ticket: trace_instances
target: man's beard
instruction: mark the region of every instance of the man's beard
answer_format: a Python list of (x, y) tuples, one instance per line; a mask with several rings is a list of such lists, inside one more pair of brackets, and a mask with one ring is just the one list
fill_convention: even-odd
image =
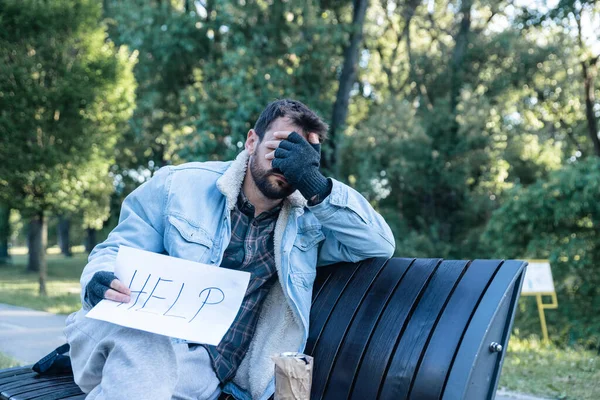
[[(283, 182), (279, 181), (273, 182), (268, 178), (275, 174), (276, 170), (269, 171), (261, 168), (255, 160), (256, 160), (254, 156), (252, 156), (249, 161), (249, 168), (255, 184), (262, 194), (269, 199), (276, 200), (285, 198), (292, 194), (295, 190), (292, 186), (288, 184), (281, 185), (277, 182)], [(277, 174), (284, 175), (278, 172), (277, 172)]]

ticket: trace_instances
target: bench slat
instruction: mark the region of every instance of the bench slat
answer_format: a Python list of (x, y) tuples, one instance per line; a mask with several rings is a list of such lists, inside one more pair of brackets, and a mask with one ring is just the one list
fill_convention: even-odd
[(63, 387), (67, 387), (75, 385), (72, 379), (67, 381), (55, 379), (53, 380), (48, 380), (38, 383), (30, 384), (4, 391), (2, 393), (4, 396), (12, 399), (14, 396), (21, 395), (27, 395), (31, 396), (30, 393), (37, 393), (42, 394), (53, 391), (56, 387), (60, 388)]
[(4, 379), (3, 378), (15, 376), (28, 373), (31, 373), (32, 371), (30, 366), (18, 366), (20, 367), (15, 367), (7, 369), (1, 370), (0, 373), (0, 379)]
[(0, 393), (4, 393), (20, 387), (25, 386), (31, 387), (34, 385), (40, 386), (50, 381), (55, 382), (59, 382), (68, 381), (73, 382), (73, 376), (51, 376), (41, 377), (37, 376), (32, 378), (24, 379), (20, 379), (7, 384), (0, 385)]
[(29, 371), (24, 373), (16, 374), (4, 377), (5, 378), (0, 379), (0, 386), (7, 383), (11, 383), (15, 381), (16, 380), (21, 380), (37, 376), (37, 373), (33, 372), (30, 368)]
[(81, 394), (83, 393), (75, 383), (61, 383), (44, 388), (25, 392), (13, 395), (8, 399), (13, 400), (55, 400), (62, 399), (69, 396)]
[(311, 303), (311, 308), (314, 303), (316, 299), (319, 295), (321, 291), (326, 285), (328, 281), (339, 266), (335, 263), (334, 265), (324, 266), (317, 268), (317, 274), (313, 286), (312, 298)]
[(422, 357), (423, 352), (439, 317), (451, 293), (468, 263), (467, 261), (444, 261), (437, 269), (434, 274), (418, 304), (417, 308), (410, 318), (407, 326), (394, 350), (394, 354), (390, 362), (389, 368), (383, 382), (381, 393), (377, 398), (394, 400), (401, 398), (406, 398), (417, 367)]
[(486, 288), (500, 265), (499, 261), (478, 260), (471, 263), (452, 295), (439, 321), (428, 345), (413, 382), (413, 386), (409, 392), (409, 398), (418, 400), (437, 399), (441, 398), (447, 375), (451, 367), (456, 351), (471, 317)]
[(436, 267), (440, 264), (441, 260), (435, 259), (418, 259), (413, 263), (387, 305), (367, 345), (364, 357), (355, 379), (356, 383), (351, 395), (351, 399), (361, 400), (368, 399), (376, 399), (394, 346), (401, 334), (412, 310), (416, 305), (423, 291), (431, 277)]
[[(313, 390), (311, 394), (311, 399), (320, 399), (325, 389), (330, 371), (343, 338), (348, 328), (352, 323), (353, 317), (369, 289), (386, 264), (387, 259), (374, 259), (373, 263), (366, 263), (356, 272), (340, 297), (333, 309), (329, 319), (320, 334), (315, 340), (313, 356), (320, 361), (315, 364), (313, 374)], [(320, 345), (322, 339), (324, 343)]]
[(324, 326), (330, 315), (333, 306), (338, 300), (344, 289), (360, 266), (360, 263), (354, 264), (340, 265), (338, 270), (327, 283), (313, 304), (311, 310), (311, 317), (309, 329), (309, 336), (305, 350), (305, 354), (312, 354), (316, 338), (318, 338)]
[(415, 259), (394, 259), (385, 264), (384, 269), (376, 279), (354, 317), (354, 321), (347, 333), (338, 352), (339, 356), (335, 360), (330, 374), (330, 378), (324, 392), (324, 398), (333, 400), (349, 398), (352, 385), (365, 350), (365, 346), (372, 334), (377, 322), (390, 298), (402, 280), (409, 267)]
[(505, 261), (497, 272), (484, 294), (465, 332), (460, 346), (457, 351), (453, 365), (448, 377), (448, 382), (443, 394), (443, 400), (450, 400), (456, 398), (493, 398), (505, 352), (490, 352), (489, 345), (492, 341), (499, 343), (506, 349), (524, 275), (523, 262), (511, 261)]

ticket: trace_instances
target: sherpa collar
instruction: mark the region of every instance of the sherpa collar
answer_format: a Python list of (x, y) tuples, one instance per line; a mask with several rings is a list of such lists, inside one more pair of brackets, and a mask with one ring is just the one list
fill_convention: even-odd
[[(243, 150), (231, 163), (229, 167), (217, 181), (216, 186), (226, 198), (227, 206), (229, 211), (234, 209), (245, 177), (249, 158), (249, 154), (247, 150)], [(303, 209), (307, 204), (307, 200), (302, 196), (300, 192), (297, 190), (284, 200), (284, 204), (286, 203), (293, 207), (298, 207)]]
[[(263, 397), (273, 378), (274, 364), (269, 355), (288, 351), (295, 351), (301, 347), (304, 331), (303, 324), (299, 315), (293, 311), (285, 294), (287, 291), (286, 287), (287, 277), (282, 275), (282, 258), (283, 236), (291, 213), (294, 207), (296, 216), (301, 215), (308, 201), (297, 191), (296, 191), (285, 199), (275, 226), (274, 240), (275, 265), (277, 270), (279, 285), (273, 285), (261, 308), (259, 319), (251, 344), (233, 380), (236, 385), (251, 394), (251, 398), (256, 399)], [(230, 211), (235, 207), (245, 176), (249, 158), (249, 153), (245, 149), (231, 163), (229, 167), (217, 181), (217, 187), (226, 198), (227, 207)]]

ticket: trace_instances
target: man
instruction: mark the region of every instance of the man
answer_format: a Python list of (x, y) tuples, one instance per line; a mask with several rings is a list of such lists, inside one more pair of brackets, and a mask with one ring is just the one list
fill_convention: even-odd
[[(307, 340), (312, 288), (317, 266), (381, 256), (390, 257), (394, 250), (394, 238), (387, 224), (358, 192), (337, 181), (323, 176), (319, 170), (321, 141), (326, 137), (327, 125), (302, 103), (292, 100), (278, 100), (268, 105), (247, 135), (244, 149), (233, 162), (191, 163), (163, 168), (150, 180), (128, 196), (123, 203), (119, 223), (106, 240), (91, 253), (81, 278), (83, 309), (68, 317), (65, 333), (69, 342), (75, 380), (90, 399), (216, 399), (223, 391), (238, 399), (268, 399), (274, 392), (273, 366), (270, 355), (287, 351), (303, 351)], [(126, 302), (130, 300), (130, 290), (113, 276), (114, 262), (120, 244), (222, 267), (251, 272), (251, 279), (240, 310), (231, 327), (218, 346), (204, 346), (86, 318), (85, 313), (103, 298)]]

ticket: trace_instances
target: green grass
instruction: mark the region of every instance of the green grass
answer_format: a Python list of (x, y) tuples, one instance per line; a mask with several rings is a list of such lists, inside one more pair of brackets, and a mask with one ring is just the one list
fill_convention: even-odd
[(39, 285), (37, 273), (26, 273), (27, 256), (21, 254), (13, 255), (13, 265), (0, 265), (0, 302), (59, 314), (68, 314), (80, 309), (80, 287), (79, 280), (82, 271), (87, 262), (87, 254), (79, 253), (70, 258), (55, 254), (47, 254), (48, 272), (47, 288), (48, 294), (47, 298), (38, 296)]
[(6, 355), (2, 353), (0, 353), (0, 369), (10, 368), (13, 367), (21, 365), (17, 361)]
[(508, 351), (504, 363), (499, 387), (512, 391), (543, 396), (555, 399), (561, 399), (596, 400), (600, 399), (600, 357), (598, 353), (579, 348), (573, 348), (561, 349), (549, 344), (544, 344), (535, 338), (527, 339), (520, 339), (514, 336), (509, 341)]

